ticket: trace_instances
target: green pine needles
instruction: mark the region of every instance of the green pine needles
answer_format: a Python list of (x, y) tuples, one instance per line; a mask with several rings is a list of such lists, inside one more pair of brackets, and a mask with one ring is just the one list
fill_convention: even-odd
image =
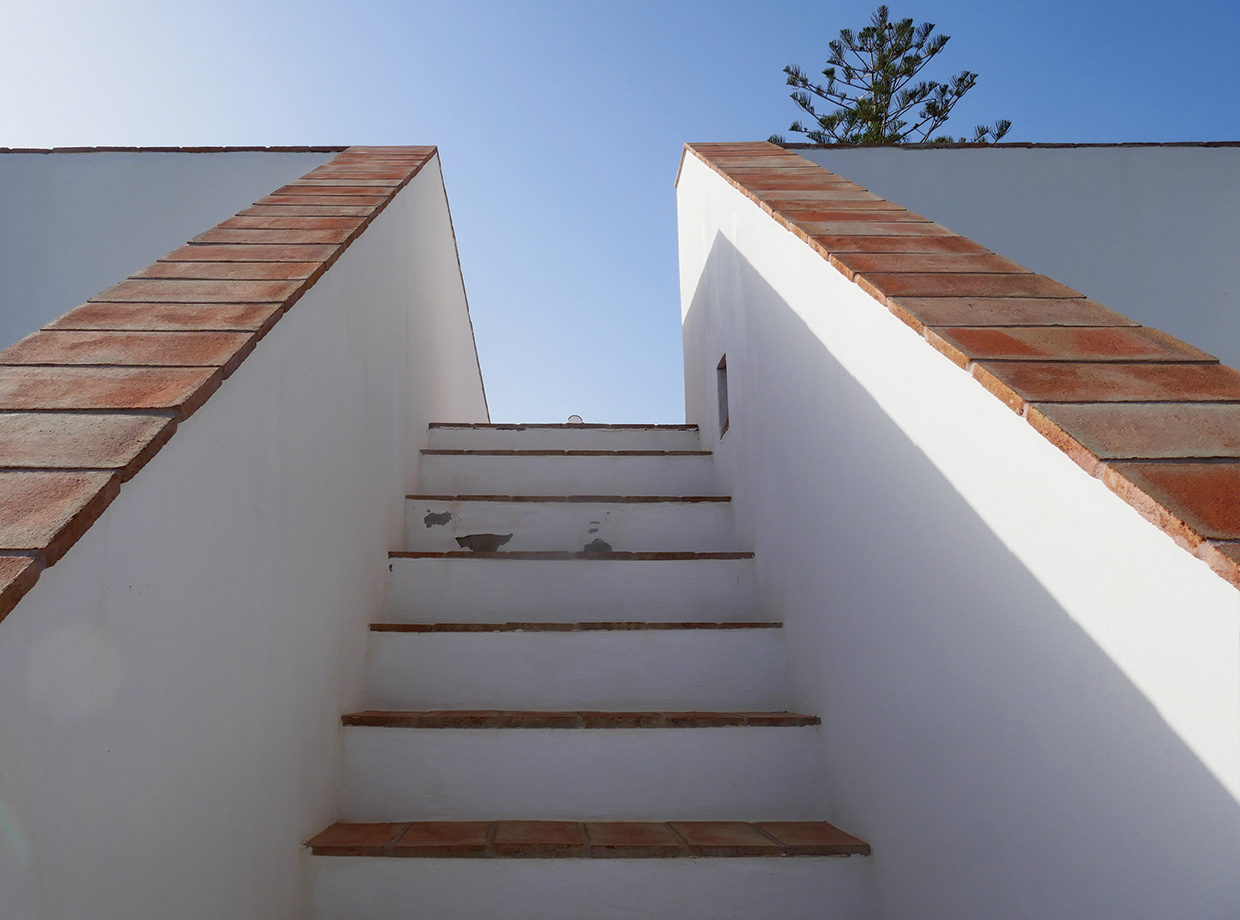
[[(839, 39), (830, 42), (824, 85), (812, 82), (797, 64), (784, 67), (788, 85), (796, 87), (790, 98), (814, 120), (808, 127), (795, 120), (788, 129), (820, 144), (995, 143), (1009, 131), (1011, 121), (1000, 119), (991, 126), (977, 125), (972, 138), (957, 138), (939, 133), (956, 103), (976, 84), (977, 74), (966, 70), (950, 78), (948, 82), (914, 81), (926, 65), (943, 50), (951, 36), (934, 34), (934, 23), (913, 24), (912, 18), (891, 22), (887, 5), (880, 5), (872, 15), (870, 25), (857, 32), (841, 29)], [(814, 105), (817, 98), (837, 108), (820, 115)], [(771, 135), (771, 142), (783, 143), (781, 135)]]

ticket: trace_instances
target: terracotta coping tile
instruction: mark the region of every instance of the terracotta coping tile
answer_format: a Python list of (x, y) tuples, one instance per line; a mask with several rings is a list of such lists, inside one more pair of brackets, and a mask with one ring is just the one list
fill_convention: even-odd
[[(376, 208), (372, 206), (357, 206), (344, 203), (336, 205), (254, 205), (238, 212), (238, 216), (270, 217), (274, 216), (329, 217), (368, 217), (375, 213)], [(347, 202), (346, 198), (337, 200)]]
[(768, 711), (739, 713), (711, 711), (686, 712), (678, 711), (570, 711), (524, 710), (445, 710), (438, 711), (368, 710), (344, 715), (341, 723), (346, 726), (363, 727), (437, 729), (594, 729), (683, 728), (751, 726), (758, 727), (800, 727), (820, 724), (818, 717), (784, 711), (776, 712)]
[(583, 726), (591, 729), (624, 728), (631, 729), (660, 727), (663, 721), (662, 714), (657, 712), (621, 711), (582, 711), (581, 716)]
[(1240, 542), (1231, 542), (1209, 541), (1197, 547), (1197, 555), (1205, 561), (1218, 574), (1234, 586), (1240, 588)]
[(884, 296), (966, 297), (973, 296), (996, 297), (1084, 297), (1080, 293), (1045, 276), (1023, 270), (1015, 273), (998, 274), (994, 273), (912, 272), (865, 272), (857, 277), (857, 283), (869, 292)]
[(1204, 402), (1240, 400), (1240, 372), (1218, 363), (1057, 363), (1033, 362), (988, 362), (973, 364), (972, 375), (994, 394), (1020, 412), (1025, 402), (1135, 402), (1156, 401)]
[(796, 221), (797, 225), (808, 235), (815, 238), (835, 239), (841, 237), (953, 237), (952, 231), (933, 222), (907, 221)]
[[(841, 199), (828, 202), (808, 202), (796, 203), (780, 208), (780, 214), (794, 221), (820, 222), (833, 220), (833, 217), (820, 217), (814, 215), (825, 214), (833, 215), (845, 211), (867, 212), (888, 215), (910, 214), (922, 221), (927, 219), (908, 210), (897, 204), (884, 200), (855, 200)], [(876, 216), (870, 219), (880, 220), (885, 218)]]
[(403, 180), (395, 179), (375, 179), (371, 178), (353, 179), (332, 179), (303, 177), (296, 182), (278, 189), (272, 194), (281, 195), (312, 194), (333, 195), (371, 195), (388, 194), (388, 190), (395, 190), (403, 184)]
[(162, 257), (159, 261), (191, 261), (264, 262), (287, 261), (302, 262), (327, 261), (335, 257), (342, 249), (337, 245), (329, 244), (298, 245), (294, 244), (191, 244), (179, 248)]
[(385, 855), (407, 827), (407, 823), (336, 823), (309, 840), (306, 844), (315, 855), (348, 856), (366, 856)]
[(217, 224), (217, 229), (255, 229), (260, 230), (273, 229), (277, 230), (288, 229), (343, 229), (354, 230), (364, 225), (365, 220), (357, 217), (331, 217), (309, 216), (300, 217), (280, 216), (234, 216)]
[(256, 336), (248, 332), (164, 331), (66, 331), (55, 330), (37, 332), (0, 352), (0, 365), (77, 365), (223, 367), (225, 377), (229, 376), (254, 347)]
[(1109, 404), (1048, 404), (1028, 407), (1027, 416), (1032, 425), (1056, 443), (1067, 437), (1098, 459), (1171, 459), (1240, 458), (1240, 403), (1205, 404), (1201, 403), (1113, 403)]
[(22, 471), (18, 472), (0, 472), (0, 551), (26, 551), (41, 555), (44, 565), (52, 565), (69, 549), (103, 511), (119, 491), (119, 479), (111, 472), (70, 472)]
[(803, 203), (803, 206), (828, 207), (830, 202), (838, 200), (859, 201), (881, 201), (880, 197), (870, 192), (855, 188), (759, 190), (753, 191), (760, 200), (771, 201), (776, 200)]
[(748, 823), (716, 821), (712, 822), (671, 822), (670, 826), (685, 842), (694, 856), (721, 856), (736, 857), (782, 855), (783, 847)]
[(319, 274), (325, 268), (322, 261), (300, 261), (251, 262), (190, 260), (192, 261), (158, 261), (130, 276), (135, 279), (220, 280), (303, 280)]
[[(622, 621), (592, 621), (588, 622), (529, 622), (483, 623), (456, 622), (444, 623), (410, 623), (378, 622), (370, 624), (370, 630), (377, 632), (412, 632), (416, 633), (439, 632), (550, 632), (617, 631), (680, 630), (706, 629), (713, 630), (781, 628), (783, 624), (779, 622), (745, 622), (741, 621), (723, 622), (696, 621), (688, 622)], [(581, 715), (586, 721), (597, 715), (635, 715), (628, 713), (582, 711)]]
[(733, 713), (685, 711), (687, 712), (662, 712), (664, 725), (673, 728), (715, 727), (726, 726), (741, 726), (745, 724), (744, 718)]
[(1103, 470), (1103, 481), (1137, 510), (1187, 547), (1196, 548), (1204, 539), (1225, 540), (1240, 540), (1240, 462), (1165, 462), (1161, 463), (1108, 463)]
[[(1134, 326), (1139, 324), (1086, 298), (1073, 298), (907, 297), (887, 298), (887, 307), (900, 319), (920, 332), (927, 326), (969, 326), (974, 327), (1040, 325), (1088, 326)], [(853, 254), (832, 256), (832, 261), (850, 258)]]
[(1013, 326), (1009, 327), (927, 327), (925, 333), (927, 341), (963, 367), (973, 360), (1007, 361), (1123, 362), (1216, 362), (1212, 356), (1156, 329), (1136, 326), (1087, 327), (1083, 326)]
[(747, 560), (753, 558), (753, 552), (583, 552), (561, 551), (499, 551), (493, 552), (460, 550), (443, 552), (404, 551), (389, 551), (389, 559), (436, 559), (534, 561), (570, 561), (591, 562), (630, 561)]
[(116, 471), (122, 481), (127, 480), (150, 459), (175, 432), (176, 420), (163, 416), (128, 415), (49, 412), (45, 413), (0, 413), (0, 468), (23, 469), (103, 469)]
[(585, 855), (585, 841), (579, 825), (575, 822), (559, 821), (497, 821), (495, 829), (492, 847), (497, 855), (532, 857), (576, 856)]
[[(325, 206), (340, 202), (340, 197), (327, 192), (314, 191), (307, 189), (298, 194), (272, 194), (256, 200), (251, 206)], [(349, 203), (353, 206), (363, 206), (376, 207), (386, 204), (389, 200), (387, 194), (381, 195), (358, 195), (351, 198)]]
[(36, 559), (30, 556), (2, 556), (0, 560), (0, 621), (8, 614), (37, 581), (40, 573), (40, 567)]
[(411, 822), (391, 848), (391, 856), (437, 858), (484, 855), (486, 851), (490, 822), (468, 821), (431, 821), (427, 822)]
[(900, 252), (923, 253), (948, 252), (971, 252), (982, 253), (989, 252), (985, 248), (963, 237), (945, 235), (904, 237), (865, 235), (848, 232), (845, 225), (835, 222), (835, 226), (846, 228), (838, 235), (804, 233), (804, 238), (816, 248), (827, 253), (860, 252)]
[(284, 304), (145, 304), (123, 303), (87, 303), (77, 307), (47, 325), (44, 329), (73, 330), (122, 330), (145, 331), (206, 330), (255, 332), (261, 338), (284, 311)]
[(867, 843), (824, 821), (820, 822), (757, 822), (755, 827), (775, 838), (784, 846), (785, 854), (789, 856), (870, 855), (871, 849)]
[[(126, 279), (90, 298), (88, 302), (151, 302), (174, 303), (284, 303), (301, 291), (305, 285), (305, 281), (168, 280), (160, 279)], [(253, 231), (260, 233), (281, 231)], [(249, 232), (245, 231), (219, 231), (224, 232)], [(337, 232), (333, 231), (309, 231), (314, 232)]]
[(193, 238), (192, 242), (228, 244), (326, 244), (343, 243), (349, 241), (356, 232), (345, 229), (277, 230), (222, 229), (211, 229)]
[(585, 833), (590, 846), (591, 857), (658, 858), (680, 856), (686, 848), (666, 824), (649, 822), (586, 822)]
[(501, 713), (496, 724), (500, 728), (547, 729), (559, 729), (578, 728), (583, 726), (581, 715), (575, 712), (523, 711), (506, 711)]
[(930, 273), (934, 272), (1001, 273), (1009, 274), (1029, 271), (1015, 262), (993, 253), (841, 253), (831, 257), (832, 264), (843, 271), (850, 280), (854, 273)]
[(0, 410), (171, 410), (180, 420), (189, 417), (221, 383), (222, 371), (216, 368), (151, 368), (0, 366)]
[[(819, 226), (825, 224), (836, 224), (853, 221), (868, 224), (877, 222), (884, 223), (927, 224), (931, 223), (925, 216), (903, 209), (892, 209), (851, 207), (847, 205), (866, 205), (870, 202), (843, 201), (827, 203), (819, 202), (815, 208), (798, 210), (790, 208), (781, 208), (779, 212), (799, 226)], [(845, 207), (834, 208), (835, 203)]]

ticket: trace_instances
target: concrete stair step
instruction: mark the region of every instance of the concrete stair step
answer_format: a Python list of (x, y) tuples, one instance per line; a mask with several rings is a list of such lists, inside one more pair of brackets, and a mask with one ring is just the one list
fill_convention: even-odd
[(606, 425), (518, 424), (464, 425), (434, 422), (429, 429), (429, 449), (508, 449), (699, 450), (700, 442), (697, 425)]
[(621, 551), (731, 551), (739, 549), (734, 534), (730, 499), (722, 496), (445, 496), (421, 495), (407, 497), (404, 549), (416, 551), (448, 551), (460, 549), (457, 538), (477, 534), (511, 534), (505, 550), (579, 550), (597, 542)]
[[(430, 724), (468, 726), (472, 720), (497, 727), (407, 727), (355, 725), (345, 726), (341, 816), (350, 821), (379, 821), (398, 813), (423, 819), (552, 819), (647, 820), (660, 815), (686, 820), (749, 819), (791, 820), (825, 817), (821, 798), (822, 740), (819, 726), (792, 719), (778, 725), (743, 724), (749, 717), (760, 723), (764, 717), (701, 713), (679, 714), (686, 727), (500, 728), (500, 713), (418, 714)], [(676, 723), (678, 715), (628, 713), (597, 718), (596, 724), (635, 725), (656, 717), (662, 727)], [(548, 724), (554, 715), (521, 713), (512, 719), (529, 725)], [(778, 722), (784, 717), (767, 714), (764, 718)], [(585, 721), (585, 713), (570, 718)]]
[(678, 622), (698, 620), (732, 621), (756, 619), (752, 554), (642, 553), (638, 554), (451, 553), (422, 554), (400, 552), (390, 555), (389, 616), (395, 622), (491, 622), (509, 620), (573, 622), (591, 620), (641, 620)]
[(777, 624), (528, 623), (454, 624), (374, 624), (369, 640), (367, 705), (373, 709), (432, 708), (506, 709), (646, 709), (745, 710), (782, 709), (787, 703), (784, 634)]
[(786, 711), (739, 711), (735, 712), (666, 710), (628, 711), (605, 710), (367, 710), (343, 715), (342, 725), (400, 728), (472, 729), (479, 728), (536, 729), (704, 728), (729, 726), (795, 727), (821, 724), (818, 717)]
[(722, 495), (716, 480), (711, 453), (698, 451), (490, 450), (449, 450), (429, 449), (422, 452), (420, 493), (437, 495), (482, 494), (549, 495)]

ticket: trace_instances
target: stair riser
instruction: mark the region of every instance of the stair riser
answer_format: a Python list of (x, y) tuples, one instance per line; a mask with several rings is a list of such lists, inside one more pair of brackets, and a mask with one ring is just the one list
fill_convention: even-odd
[(753, 559), (629, 560), (506, 560), (497, 558), (413, 559), (390, 559), (389, 611), (393, 622), (482, 622), (541, 621), (552, 622), (642, 620), (669, 622), (762, 620), (754, 609)]
[(872, 867), (865, 858), (599, 859), (478, 860), (310, 857), (313, 881), (312, 914), (313, 920), (409, 920), (412, 916), (445, 920), (745, 920), (867, 920), (875, 915), (871, 906)]
[(784, 631), (777, 629), (728, 630), (460, 633), (371, 633), (367, 709), (453, 709), (774, 710), (786, 708)]
[(433, 449), (457, 449), (474, 450), (495, 449), (512, 450), (535, 449), (608, 450), (702, 450), (697, 429), (635, 428), (631, 429), (555, 428), (490, 429), (432, 427), (430, 431), (429, 447)]
[(712, 459), (709, 455), (665, 456), (424, 455), (421, 459), (421, 494), (439, 495), (492, 494), (537, 495), (721, 495), (715, 480)]
[[(456, 537), (474, 533), (513, 534), (512, 539), (502, 548), (506, 551), (544, 550), (581, 551), (594, 540), (602, 540), (618, 551), (679, 551), (712, 552), (737, 550), (730, 502), (623, 503), (438, 501), (409, 499), (406, 503), (406, 526), (405, 549), (413, 551), (459, 551)], [(444, 523), (437, 523), (446, 514), (452, 516)]]
[(821, 729), (816, 727), (750, 727), (630, 729), (415, 729), (346, 727), (341, 821), (529, 819), (705, 820), (810, 820), (821, 817)]

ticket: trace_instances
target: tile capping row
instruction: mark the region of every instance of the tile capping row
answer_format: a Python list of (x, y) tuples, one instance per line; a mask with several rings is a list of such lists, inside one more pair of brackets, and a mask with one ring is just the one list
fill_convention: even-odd
[(939, 225), (883, 199), (782, 146), (768, 142), (687, 144), (684, 154), (702, 162), (992, 393), (1080, 466), (1236, 588), (1240, 588), (1240, 373), (1200, 350), (1091, 301), (1081, 293), (1028, 270)]
[(264, 150), (335, 153), (332, 159), (77, 307), (0, 353), (0, 621), (37, 582), (41, 570), (56, 563), (106, 509), (122, 488), (252, 352), (265, 335), (438, 152), (434, 146), (409, 147), (201, 148), (57, 148), (51, 151), (0, 150), (4, 152), (164, 151), (193, 152)]

